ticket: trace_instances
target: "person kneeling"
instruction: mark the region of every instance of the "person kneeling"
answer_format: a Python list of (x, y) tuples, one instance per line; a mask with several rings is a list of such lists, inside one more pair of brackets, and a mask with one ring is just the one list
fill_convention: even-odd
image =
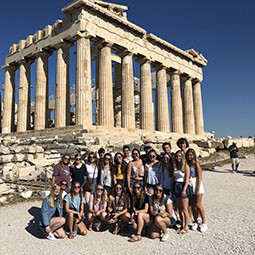
[(151, 238), (154, 239), (160, 237), (161, 237), (161, 241), (166, 241), (169, 237), (167, 230), (168, 229), (166, 228), (171, 226), (171, 218), (173, 214), (172, 203), (171, 199), (167, 196), (163, 194), (164, 190), (163, 191), (163, 187), (161, 184), (157, 184), (154, 190), (154, 194), (150, 202), (150, 210), (152, 223), (151, 232)]
[(109, 216), (108, 223), (112, 225), (114, 224), (113, 234), (118, 234), (120, 227), (119, 225), (123, 225), (123, 223), (126, 227), (130, 219), (130, 215), (128, 212), (128, 199), (126, 195), (124, 193), (124, 188), (122, 184), (118, 183), (116, 183), (114, 188), (113, 195), (109, 196), (108, 210)]
[(65, 233), (62, 227), (65, 223), (65, 218), (61, 216), (63, 216), (63, 204), (62, 195), (60, 191), (60, 187), (58, 184), (54, 184), (51, 189), (51, 192), (49, 196), (44, 199), (42, 205), (41, 214), (42, 218), (40, 223), (41, 229), (46, 238), (50, 240), (56, 240), (56, 236), (58, 238), (65, 238)]
[(68, 236), (68, 238), (73, 239), (78, 229), (78, 233), (84, 236), (87, 234), (87, 229), (83, 221), (84, 209), (85, 198), (82, 196), (81, 187), (79, 182), (74, 182), (71, 189), (70, 193), (66, 195), (64, 199), (65, 203), (65, 207), (68, 226), (70, 232)]
[(94, 223), (94, 228), (96, 231), (100, 231), (102, 229), (101, 226), (101, 222), (105, 223), (107, 214), (106, 212), (107, 202), (107, 196), (105, 191), (102, 185), (97, 185), (96, 190), (96, 192), (90, 196), (89, 205), (88, 221), (90, 222), (89, 229), (90, 230), (92, 230), (92, 227)]

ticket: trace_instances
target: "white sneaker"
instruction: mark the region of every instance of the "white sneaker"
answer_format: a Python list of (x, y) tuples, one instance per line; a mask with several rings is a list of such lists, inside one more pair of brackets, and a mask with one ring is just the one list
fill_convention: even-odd
[(163, 234), (161, 240), (163, 242), (168, 240), (169, 236), (168, 234)]
[(195, 231), (198, 229), (198, 223), (194, 223), (192, 227), (192, 230)]
[(200, 217), (198, 217), (197, 220), (198, 225), (201, 225), (202, 223), (202, 218)]
[(56, 240), (56, 238), (52, 232), (50, 232), (47, 237), (48, 240)]
[(208, 227), (207, 224), (202, 224), (200, 228), (200, 230), (202, 233), (207, 231)]

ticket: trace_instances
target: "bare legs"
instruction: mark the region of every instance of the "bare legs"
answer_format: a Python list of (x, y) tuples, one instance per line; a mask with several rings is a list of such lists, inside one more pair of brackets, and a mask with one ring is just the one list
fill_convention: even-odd
[(49, 225), (50, 229), (50, 232), (54, 233), (54, 235), (58, 238), (65, 238), (65, 233), (62, 227), (65, 223), (65, 218), (63, 217), (53, 217), (50, 222), (51, 222), (50, 227)]
[(78, 233), (84, 236), (87, 234), (87, 229), (83, 221), (78, 220), (80, 219), (75, 219), (74, 221), (74, 215), (73, 213), (69, 213), (67, 217), (68, 217), (68, 220), (67, 220), (70, 233), (74, 232), (73, 231), (73, 227), (75, 221), (76, 225), (77, 223)]
[(204, 209), (202, 205), (202, 194), (198, 195), (200, 196), (192, 196), (191, 201), (192, 210), (196, 223), (197, 221), (198, 215), (200, 214), (202, 219), (202, 223), (205, 224), (206, 220), (205, 219), (205, 213)]
[(161, 231), (165, 234), (167, 234), (167, 226), (168, 228), (171, 224), (170, 218), (168, 217), (162, 217), (159, 215), (155, 217), (154, 222), (152, 226), (151, 233), (151, 237), (152, 239), (159, 238)]

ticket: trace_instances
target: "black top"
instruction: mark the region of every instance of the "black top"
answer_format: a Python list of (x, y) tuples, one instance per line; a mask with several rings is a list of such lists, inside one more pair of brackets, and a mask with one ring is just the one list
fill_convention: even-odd
[(233, 145), (232, 144), (229, 148), (230, 154), (230, 158), (238, 158), (238, 153), (237, 155), (238, 150), (237, 146)]
[(77, 166), (71, 167), (70, 166), (70, 170), (72, 179), (72, 183), (77, 182), (79, 182), (81, 186), (82, 185), (84, 184), (84, 178), (86, 170), (86, 167), (83, 163), (82, 166), (79, 168), (75, 167)]
[(142, 204), (141, 205), (140, 207), (139, 199), (136, 199), (135, 204), (135, 208), (136, 210), (140, 210), (144, 209), (146, 203), (150, 204), (149, 203), (150, 199), (150, 196), (146, 194), (144, 198), (144, 200)]

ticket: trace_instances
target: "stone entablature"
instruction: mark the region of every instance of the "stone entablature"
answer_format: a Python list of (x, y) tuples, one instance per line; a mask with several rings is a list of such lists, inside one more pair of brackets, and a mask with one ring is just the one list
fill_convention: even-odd
[[(200, 84), (203, 78), (202, 67), (207, 66), (207, 61), (203, 56), (192, 49), (184, 51), (152, 34), (148, 34), (145, 30), (127, 20), (125, 11), (128, 7), (120, 5), (93, 0), (75, 0), (61, 10), (67, 17), (63, 20), (57, 20), (53, 26), (48, 25), (43, 30), (39, 30), (33, 35), (29, 35), (26, 40), (20, 40), (18, 44), (12, 45), (3, 67), (6, 71), (2, 133), (8, 133), (13, 131), (13, 108), (15, 97), (15, 70), (20, 68), (18, 104), (18, 118), (17, 131), (23, 132), (30, 128), (29, 119), (31, 103), (30, 98), (30, 66), (32, 62), (37, 61), (35, 116), (35, 130), (41, 130), (49, 126), (48, 79), (48, 59), (53, 52), (57, 50), (56, 77), (55, 127), (63, 127), (70, 124), (69, 48), (77, 44), (76, 58), (76, 98), (75, 115), (77, 119), (75, 125), (92, 126), (91, 61), (96, 61), (96, 88), (97, 92), (96, 109), (98, 116), (96, 124), (106, 127), (114, 127), (112, 62), (115, 62), (115, 71), (119, 68), (117, 80), (121, 82), (121, 127), (129, 129), (135, 129), (135, 122), (133, 72), (133, 58), (140, 64), (140, 129), (154, 130), (154, 111), (152, 101), (151, 66), (156, 70), (157, 83), (156, 88), (156, 129), (160, 131), (169, 132), (169, 127), (167, 91), (167, 85), (171, 86), (171, 132), (202, 136), (204, 135), (201, 90)], [(170, 83), (167, 79), (170, 74)]]

